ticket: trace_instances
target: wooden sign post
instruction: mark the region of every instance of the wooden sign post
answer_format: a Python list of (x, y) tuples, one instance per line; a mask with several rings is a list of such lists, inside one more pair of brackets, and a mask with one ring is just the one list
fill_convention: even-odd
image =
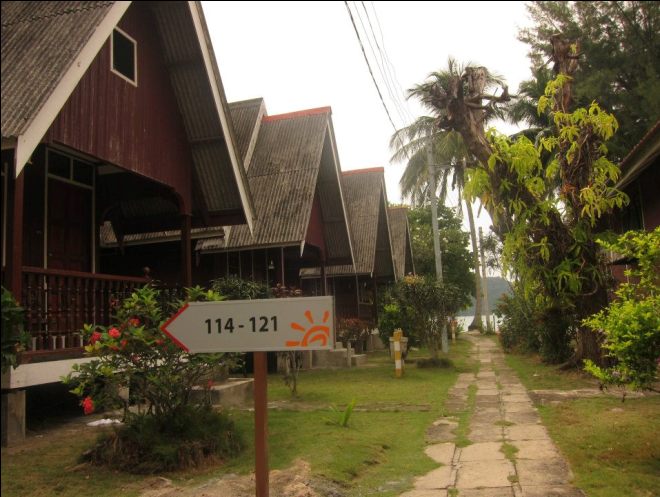
[(333, 296), (239, 301), (202, 302), (188, 303), (176, 314), (161, 326), (161, 330), (171, 338), (179, 347), (190, 353), (234, 352), (254, 352), (255, 456), (256, 497), (269, 497), (267, 409), (267, 351), (291, 351), (332, 350), (334, 346), (334, 335)]

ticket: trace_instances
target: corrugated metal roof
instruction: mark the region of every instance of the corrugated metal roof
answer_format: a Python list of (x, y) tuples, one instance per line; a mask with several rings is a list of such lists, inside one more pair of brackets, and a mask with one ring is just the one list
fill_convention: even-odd
[(261, 125), (250, 167), (247, 175), (252, 193), (256, 201), (257, 219), (252, 236), (246, 226), (237, 226), (232, 232), (227, 245), (228, 249), (267, 245), (301, 243), (305, 237), (321, 162), (321, 157), (328, 125), (328, 114), (317, 114), (295, 118), (270, 121), (264, 119)]
[[(137, 245), (153, 243), (159, 243), (171, 241), (177, 241), (181, 239), (181, 230), (169, 230), (164, 231), (124, 235), (123, 245)], [(191, 231), (191, 239), (198, 239), (197, 244), (201, 242), (212, 241), (216, 244), (224, 243), (227, 233), (230, 228), (216, 227), (208, 228), (193, 228)], [(100, 243), (102, 247), (114, 247), (118, 245), (117, 237), (110, 222), (106, 221), (101, 226), (99, 232)]]
[[(242, 210), (243, 206), (237, 180), (247, 183), (241, 163), (243, 158), (236, 148), (234, 132), (215, 57), (211, 57), (211, 74), (207, 71), (200, 43), (205, 43), (212, 56), (212, 48), (205, 23), (202, 16), (203, 41), (197, 36), (188, 2), (157, 2), (152, 9), (157, 23), (165, 59), (192, 153), (197, 187), (204, 200), (205, 208), (212, 214)], [(216, 106), (212, 83), (216, 83), (219, 93), (220, 109)], [(226, 112), (228, 133), (224, 133), (220, 112)], [(252, 201), (246, 186), (248, 194), (246, 210), (252, 211)], [(236, 150), (235, 159), (239, 164), (232, 164), (230, 147)]]
[(409, 273), (414, 272), (414, 268), (412, 262), (412, 249), (406, 207), (390, 207), (388, 210), (392, 243), (393, 256), (397, 278), (400, 279)]
[[(340, 168), (334, 147), (330, 107), (325, 107), (286, 114), (262, 117), (261, 124), (239, 126), (240, 131), (258, 135), (247, 174), (257, 211), (257, 220), (252, 234), (243, 226), (238, 226), (233, 229), (226, 244), (227, 250), (268, 246), (282, 246), (301, 245), (305, 240), (310, 220), (314, 196), (318, 194), (322, 217), (327, 261), (352, 261), (352, 251), (339, 177)], [(241, 143), (248, 141), (247, 137), (238, 137)], [(230, 104), (234, 116), (234, 104)]]
[(3, 137), (16, 137), (23, 134), (49, 97), (67, 70), (92, 36), (96, 28), (115, 2), (84, 1), (68, 2), (11, 2), (3, 1), (1, 5), (1, 102), (1, 129)]
[(263, 98), (256, 98), (248, 100), (230, 103), (229, 106), (231, 116), (236, 134), (237, 146), (243, 160), (244, 168), (248, 171), (253, 150), (250, 150), (251, 144), (253, 149), (255, 144), (262, 118), (266, 112)]

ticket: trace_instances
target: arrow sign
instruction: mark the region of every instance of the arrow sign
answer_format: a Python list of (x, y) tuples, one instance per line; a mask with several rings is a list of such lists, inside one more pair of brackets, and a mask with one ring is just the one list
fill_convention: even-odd
[(333, 296), (255, 300), (188, 303), (176, 314), (161, 326), (161, 330), (183, 349), (191, 353), (275, 351), (330, 350), (334, 347), (334, 336)]

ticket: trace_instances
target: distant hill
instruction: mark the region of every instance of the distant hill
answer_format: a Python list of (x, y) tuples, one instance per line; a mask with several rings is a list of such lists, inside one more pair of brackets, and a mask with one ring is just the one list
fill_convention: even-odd
[[(509, 284), (504, 278), (498, 277), (487, 277), (488, 288), (489, 306), (492, 312), (496, 306), (497, 302), (502, 294), (507, 294), (511, 293)], [(458, 313), (458, 316), (473, 316), (475, 308), (474, 303), (475, 298), (472, 298), (472, 303), (470, 307), (463, 310)]]

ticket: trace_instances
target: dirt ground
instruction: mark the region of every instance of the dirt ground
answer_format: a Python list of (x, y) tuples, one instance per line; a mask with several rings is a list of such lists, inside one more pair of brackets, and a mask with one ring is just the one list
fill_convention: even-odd
[[(153, 478), (146, 482), (145, 490), (141, 493), (141, 497), (253, 497), (255, 493), (255, 483), (253, 475), (245, 476), (227, 475), (222, 478), (217, 478), (195, 487), (183, 488), (174, 485), (167, 479), (160, 477)], [(294, 465), (285, 470), (275, 470), (270, 472), (270, 497), (339, 497), (343, 495), (332, 489), (326, 484), (312, 479), (309, 464), (302, 460), (297, 460)]]

